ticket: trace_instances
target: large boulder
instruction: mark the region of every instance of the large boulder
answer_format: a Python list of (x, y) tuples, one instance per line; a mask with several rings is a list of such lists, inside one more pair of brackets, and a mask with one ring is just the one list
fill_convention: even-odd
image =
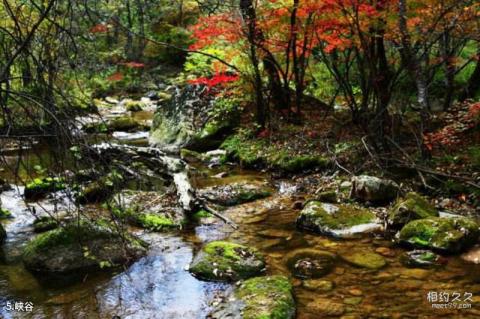
[(352, 177), (352, 186), (350, 196), (355, 199), (366, 202), (379, 203), (384, 203), (389, 202), (395, 199), (399, 192), (399, 186), (394, 181), (386, 179), (382, 179), (377, 177), (364, 175)]
[(254, 249), (239, 244), (222, 241), (214, 241), (205, 245), (193, 260), (189, 268), (190, 272), (195, 276), (203, 280), (212, 281), (235, 281), (252, 277), (260, 274), (264, 271), (265, 265), (264, 257)]
[(232, 206), (252, 201), (270, 196), (273, 191), (272, 187), (265, 183), (242, 181), (242, 182), (220, 185), (211, 186), (197, 190), (197, 195), (213, 203), (224, 206)]
[(232, 109), (226, 108), (216, 108), (216, 101), (213, 94), (208, 94), (208, 89), (201, 85), (189, 85), (182, 89), (178, 89), (171, 99), (160, 106), (155, 113), (150, 138), (150, 144), (169, 152), (176, 152), (183, 148), (199, 151), (203, 151), (216, 148), (222, 143), (224, 139), (236, 122), (238, 112)]
[(475, 244), (480, 234), (479, 225), (473, 220), (463, 217), (456, 217), (452, 218), (442, 217), (431, 217), (433, 218), (422, 219), (411, 221), (402, 228), (398, 236), (401, 243), (405, 243), (420, 248), (427, 248), (446, 253), (457, 253)]
[(431, 204), (423, 197), (416, 193), (410, 192), (403, 198), (398, 200), (397, 202), (389, 212), (388, 215), (388, 223), (394, 227), (400, 227), (404, 225), (413, 220), (431, 217), (438, 217), (439, 214), (435, 207)]
[(315, 201), (311, 201), (306, 204), (297, 219), (296, 223), (298, 228), (307, 230), (324, 235), (340, 238), (345, 238), (354, 237), (361, 234), (378, 231), (382, 229), (381, 225), (377, 223), (376, 215), (371, 211), (351, 205), (337, 205)]
[(143, 242), (129, 235), (122, 235), (108, 228), (90, 224), (83, 221), (79, 223), (72, 223), (65, 226), (38, 235), (28, 243), (24, 250), (22, 257), (26, 268), (34, 273), (59, 274), (92, 271), (107, 267), (111, 267), (124, 265), (143, 255), (145, 251)]
[(292, 293), (292, 286), (287, 278), (283, 276), (268, 276), (264, 277), (258, 277), (249, 279), (243, 282), (239, 287), (234, 290), (228, 298), (226, 303), (221, 303), (210, 313), (208, 317), (214, 319), (222, 319), (226, 318), (235, 319), (291, 319), (295, 317), (295, 302)]

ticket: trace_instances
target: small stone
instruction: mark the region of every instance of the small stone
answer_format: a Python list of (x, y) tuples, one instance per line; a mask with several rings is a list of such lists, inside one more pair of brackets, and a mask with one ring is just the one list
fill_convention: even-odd
[(350, 294), (354, 296), (362, 296), (363, 294), (363, 293), (360, 289), (354, 288), (352, 289), (351, 289), (347, 292)]
[(295, 277), (304, 279), (311, 278), (318, 278), (327, 274), (331, 271), (334, 266), (335, 255), (329, 252), (311, 249), (298, 249), (287, 254), (284, 259), (287, 266)]
[(224, 178), (228, 176), (228, 173), (226, 172), (221, 172), (217, 174), (212, 176), (212, 178), (216, 178), (220, 179)]
[(475, 264), (480, 264), (480, 246), (476, 245), (478, 246), (475, 246), (463, 254), (461, 256), (462, 259), (467, 262)]
[(373, 269), (378, 269), (384, 267), (386, 263), (385, 259), (380, 255), (372, 252), (366, 251), (354, 251), (347, 254), (340, 255), (343, 259), (353, 265), (364, 268)]
[(306, 308), (307, 312), (314, 313), (320, 317), (327, 316), (342, 316), (345, 312), (345, 306), (342, 304), (331, 300), (326, 298), (315, 298), (315, 300), (307, 304)]
[(425, 279), (430, 275), (430, 271), (423, 269), (418, 268), (414, 268), (412, 269), (402, 269), (400, 272), (400, 277), (403, 278), (423, 279)]
[(305, 289), (320, 292), (327, 292), (332, 290), (334, 286), (334, 284), (332, 281), (326, 280), (314, 279), (311, 279), (303, 281), (303, 286)]

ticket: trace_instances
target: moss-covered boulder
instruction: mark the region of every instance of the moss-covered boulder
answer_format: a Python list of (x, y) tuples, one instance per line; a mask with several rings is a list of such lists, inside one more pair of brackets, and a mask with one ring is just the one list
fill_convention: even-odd
[(178, 206), (175, 194), (169, 193), (162, 193), (151, 191), (139, 191), (125, 190), (114, 196), (113, 209), (114, 214), (119, 218), (133, 225), (154, 231), (166, 231), (181, 228), (184, 224), (186, 219), (183, 212)]
[(329, 252), (312, 249), (298, 249), (287, 254), (284, 258), (286, 265), (295, 277), (304, 279), (317, 278), (321, 277), (329, 273), (333, 269), (335, 262), (335, 255)]
[(7, 236), (6, 232), (2, 225), (0, 223), (0, 244), (2, 244), (5, 240), (5, 239)]
[(49, 193), (63, 190), (67, 187), (64, 182), (61, 178), (55, 177), (47, 177), (45, 178), (37, 178), (32, 181), (26, 185), (24, 191), (24, 195), (25, 199), (30, 200), (35, 200), (40, 199), (44, 197)]
[(389, 212), (388, 215), (388, 223), (394, 227), (400, 227), (404, 225), (413, 220), (431, 217), (437, 217), (439, 214), (435, 207), (431, 204), (423, 197), (416, 193), (410, 192), (403, 198), (398, 200), (397, 202)]
[(399, 233), (398, 237), (400, 242), (420, 248), (427, 248), (446, 253), (458, 253), (471, 246), (476, 242), (480, 234), (479, 225), (471, 219), (463, 217), (448, 218), (446, 217), (431, 217), (431, 218), (415, 220), (410, 222), (403, 227)]
[(213, 203), (224, 206), (232, 206), (252, 201), (270, 196), (274, 189), (267, 184), (262, 182), (253, 182), (244, 181), (223, 185), (217, 185), (204, 188), (198, 190), (197, 195)]
[(352, 186), (350, 194), (352, 198), (362, 201), (376, 203), (384, 203), (389, 202), (395, 199), (399, 192), (399, 188), (398, 184), (391, 180), (387, 179), (382, 179), (374, 176), (363, 175), (359, 176), (352, 177)]
[(378, 269), (383, 267), (387, 264), (385, 258), (378, 254), (367, 250), (356, 250), (347, 252), (341, 254), (342, 259), (355, 266), (363, 268), (372, 269)]
[(447, 260), (432, 251), (426, 250), (413, 250), (405, 253), (401, 255), (400, 260), (403, 265), (407, 267), (418, 268), (428, 268), (437, 267), (445, 264)]
[(34, 232), (39, 233), (40, 233), (54, 229), (60, 226), (59, 225), (58, 221), (54, 218), (49, 216), (43, 216), (34, 220), (33, 224)]
[(145, 128), (138, 122), (133, 118), (128, 116), (123, 116), (121, 117), (117, 117), (112, 119), (107, 122), (107, 125), (108, 131), (124, 131), (128, 132), (132, 131), (141, 130)]
[(264, 257), (256, 250), (239, 244), (222, 241), (214, 241), (205, 245), (193, 260), (189, 268), (190, 272), (195, 276), (203, 280), (212, 281), (235, 281), (252, 277), (260, 274), (264, 271), (265, 265)]
[(98, 270), (102, 268), (124, 265), (143, 255), (145, 252), (144, 244), (139, 240), (129, 235), (122, 235), (108, 228), (103, 227), (85, 222), (78, 223), (73, 223), (38, 235), (29, 242), (25, 248), (22, 257), (24, 263), (27, 269), (36, 273), (57, 274)]
[(210, 313), (208, 317), (214, 319), (234, 318), (253, 319), (291, 319), (295, 317), (296, 308), (294, 299), (292, 293), (292, 286), (287, 278), (283, 276), (267, 276), (248, 279), (232, 292), (226, 303), (221, 303), (215, 310)]
[(197, 151), (204, 151), (216, 148), (222, 143), (227, 134), (237, 122), (238, 114), (236, 105), (225, 105), (225, 99), (218, 99), (213, 95), (205, 94), (205, 88), (200, 85), (189, 85), (175, 93), (170, 100), (163, 103), (157, 110), (155, 114), (150, 137), (150, 143), (166, 151), (176, 152), (182, 148), (185, 148)]
[(305, 206), (297, 218), (296, 224), (298, 228), (318, 233), (324, 235), (342, 238), (354, 237), (362, 234), (381, 230), (382, 226), (376, 222), (376, 215), (371, 211), (351, 205), (336, 205), (314, 201), (310, 201)]

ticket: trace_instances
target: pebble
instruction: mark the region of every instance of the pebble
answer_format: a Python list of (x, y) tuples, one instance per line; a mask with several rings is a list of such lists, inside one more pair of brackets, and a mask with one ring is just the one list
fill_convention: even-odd
[(311, 280), (307, 280), (303, 281), (303, 287), (308, 290), (316, 291), (321, 292), (327, 292), (333, 290), (334, 284), (332, 281), (327, 280), (309, 279)]
[(374, 251), (381, 255), (385, 257), (393, 257), (395, 256), (395, 252), (391, 249), (386, 247), (379, 247)]
[(351, 288), (353, 289), (348, 290), (348, 293), (354, 296), (362, 296), (363, 294), (362, 290), (355, 288)]

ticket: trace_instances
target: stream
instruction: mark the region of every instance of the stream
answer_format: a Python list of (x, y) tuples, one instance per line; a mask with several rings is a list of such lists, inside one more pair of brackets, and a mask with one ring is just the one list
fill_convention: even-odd
[[(186, 225), (181, 231), (162, 233), (131, 227), (134, 233), (150, 244), (148, 254), (125, 269), (111, 273), (92, 274), (76, 280), (65, 279), (54, 281), (35, 277), (24, 268), (20, 259), (21, 249), (33, 235), (32, 223), (34, 218), (21, 196), (23, 189), (20, 185), (0, 194), (3, 207), (11, 211), (15, 218), (2, 221), (8, 235), (0, 256), (0, 318), (64, 318), (197, 319), (204, 318), (232, 284), (199, 281), (188, 272), (188, 266), (196, 252), (206, 242), (223, 239), (255, 247), (266, 256), (268, 274), (283, 274), (292, 278), (298, 319), (308, 319), (333, 317), (356, 318), (480, 318), (480, 266), (463, 262), (459, 256), (448, 256), (445, 266), (433, 269), (407, 268), (400, 263), (400, 255), (405, 251), (390, 240), (367, 235), (354, 240), (339, 240), (296, 230), (295, 221), (299, 211), (295, 204), (305, 196), (293, 181), (273, 179), (264, 173), (231, 167), (227, 177), (217, 178), (224, 168), (208, 168), (195, 166), (194, 175), (195, 183), (199, 188), (242, 181), (266, 181), (276, 188), (272, 195), (266, 198), (228, 208), (222, 213), (238, 225), (238, 229), (234, 229), (215, 217), (202, 218), (199, 222)], [(291, 277), (284, 260), (286, 254), (302, 248), (313, 248), (331, 252), (341, 256), (356, 251), (381, 251), (387, 262), (386, 266), (378, 270), (360, 269), (337, 258), (332, 271), (312, 284)], [(427, 299), (428, 292), (472, 293), (471, 307), (467, 309), (434, 309)], [(4, 306), (8, 302), (31, 302), (34, 306), (32, 312), (10, 312)], [(141, 144), (146, 135), (138, 132), (133, 136), (123, 133), (114, 134), (117, 138)], [(27, 205), (49, 210), (54, 210), (50, 199)], [(70, 205), (67, 198), (58, 197), (54, 203), (59, 207)]]

